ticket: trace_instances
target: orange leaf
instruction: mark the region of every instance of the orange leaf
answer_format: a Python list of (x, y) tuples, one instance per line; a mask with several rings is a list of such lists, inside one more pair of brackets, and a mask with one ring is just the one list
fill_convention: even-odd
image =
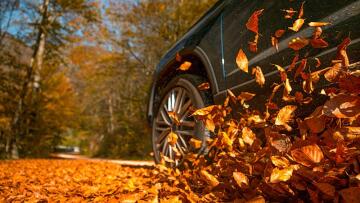
[(305, 69), (307, 64), (307, 59), (302, 59), (301, 62), (298, 67), (295, 73), (294, 77), (295, 81), (296, 79), (299, 75), (301, 75)]
[(217, 105), (210, 105), (212, 106), (208, 106), (197, 110), (191, 115), (194, 116), (204, 116), (210, 114), (213, 110), (220, 109), (221, 106)]
[(316, 62), (316, 65), (315, 65), (317, 68), (321, 66), (321, 62), (319, 58), (315, 58)]
[(167, 138), (168, 143), (173, 146), (177, 143), (178, 135), (175, 133), (171, 131), (168, 135)]
[(292, 174), (294, 169), (291, 167), (287, 167), (283, 169), (275, 168), (273, 170), (270, 177), (270, 182), (273, 183), (277, 183), (281, 181), (283, 181), (285, 182), (291, 178)]
[(293, 16), (297, 11), (296, 11), (292, 8), (290, 8), (286, 10), (281, 10), (285, 12), (286, 12), (285, 17), (284, 15), (285, 19), (291, 19)]
[(191, 138), (189, 142), (191, 146), (195, 148), (195, 149), (199, 149), (202, 145), (202, 141), (192, 138)]
[(324, 48), (328, 47), (329, 44), (324, 40), (320, 38), (316, 38), (318, 39), (312, 39), (310, 40), (310, 44), (311, 44), (313, 48)]
[(248, 60), (245, 54), (242, 49), (240, 49), (236, 58), (236, 62), (239, 69), (244, 71), (244, 72), (248, 73)]
[(237, 184), (241, 187), (244, 185), (249, 185), (249, 181), (246, 175), (240, 172), (233, 172), (233, 177)]
[(299, 55), (297, 54), (296, 54), (292, 61), (292, 63), (291, 63), (289, 68), (288, 71), (292, 71), (295, 67), (296, 63), (299, 59)]
[(324, 75), (325, 79), (329, 81), (330, 82), (334, 82), (338, 80), (341, 74), (342, 67), (341, 63), (337, 63), (327, 71)]
[(265, 78), (260, 67), (258, 66), (256, 66), (256, 67), (252, 69), (252, 74), (254, 75), (255, 73), (255, 79), (258, 84), (262, 87), (265, 83)]
[(275, 37), (271, 36), (271, 42), (272, 46), (276, 48), (277, 52), (278, 50), (278, 39)]
[(326, 116), (340, 118), (351, 118), (360, 115), (360, 98), (359, 96), (347, 95), (341, 95), (341, 94), (332, 98), (324, 104), (323, 111), (323, 112)]
[(285, 126), (290, 132), (291, 128), (287, 123), (291, 120), (293, 116), (293, 112), (297, 109), (297, 107), (292, 105), (288, 105), (288, 106), (283, 107), (279, 112), (275, 120), (275, 125), (278, 125)]
[(323, 193), (331, 197), (334, 197), (335, 195), (335, 193), (336, 191), (334, 186), (328, 183), (315, 183), (315, 186)]
[(176, 112), (175, 112), (169, 111), (171, 112), (168, 112), (169, 117), (173, 120), (171, 121), (175, 121), (173, 122), (177, 125), (181, 124), (180, 123), (180, 122)]
[(176, 55), (176, 58), (175, 58), (177, 62), (181, 62), (182, 60), (182, 58), (180, 54), (178, 52)]
[(301, 146), (301, 151), (305, 154), (308, 159), (315, 163), (320, 163), (321, 161), (324, 157), (323, 153), (318, 145), (314, 144), (306, 146), (302, 147)]
[(183, 63), (182, 64), (179, 68), (180, 70), (185, 71), (186, 71), (191, 67), (192, 63), (187, 61), (186, 61)]
[(295, 38), (290, 41), (289, 40), (288, 47), (290, 48), (296, 51), (297, 51), (303, 48), (309, 44), (309, 40), (304, 38), (300, 38), (298, 37), (296, 38)]
[(325, 129), (326, 121), (325, 117), (322, 112), (322, 106), (318, 107), (315, 110), (309, 117), (305, 118), (304, 122), (305, 122), (308, 127), (311, 131), (313, 133), (319, 133), (323, 131)]
[(262, 13), (264, 9), (260, 9), (262, 10), (258, 10), (254, 12), (248, 20), (246, 24), (247, 29), (257, 34), (258, 34), (258, 25), (259, 17)]
[(296, 32), (298, 32), (301, 28), (303, 25), (305, 21), (305, 19), (300, 19), (302, 18), (298, 19), (294, 22), (292, 27), (289, 27), (287, 28)]
[(250, 128), (246, 127), (245, 126), (242, 130), (242, 139), (243, 139), (245, 143), (249, 144), (251, 146), (256, 138), (256, 136)]
[(299, 19), (303, 17), (304, 13), (304, 5), (305, 1), (303, 2), (302, 2), (299, 12), (299, 16), (298, 17)]
[(210, 89), (210, 85), (209, 82), (204, 82), (206, 83), (203, 83), (199, 85), (198, 84), (198, 89), (201, 90), (206, 90)]
[(205, 170), (201, 170), (200, 173), (203, 178), (213, 187), (216, 187), (219, 183), (219, 182), (216, 177), (212, 175)]
[(332, 23), (326, 22), (311, 22), (307, 24), (312, 27), (318, 27), (325, 26), (330, 24)]
[(275, 31), (275, 36), (276, 38), (280, 38), (282, 35), (283, 37), (283, 35), (286, 31), (283, 29), (279, 29)]
[(215, 130), (215, 125), (213, 119), (209, 118), (207, 118), (205, 123), (206, 127), (210, 132), (214, 132)]
[(273, 164), (277, 167), (279, 167), (284, 168), (289, 166), (290, 164), (290, 163), (285, 157), (277, 156), (271, 156), (271, 160)]

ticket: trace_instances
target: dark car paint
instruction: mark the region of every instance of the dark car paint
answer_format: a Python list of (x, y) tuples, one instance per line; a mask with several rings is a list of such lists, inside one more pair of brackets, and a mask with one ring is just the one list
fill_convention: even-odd
[[(156, 92), (156, 81), (165, 76), (169, 68), (177, 68), (173, 65), (176, 53), (192, 53), (200, 58), (206, 69), (211, 85), (215, 103), (221, 103), (226, 95), (226, 89), (230, 89), (236, 93), (243, 91), (249, 91), (258, 94), (252, 103), (260, 110), (264, 108), (263, 102), (268, 98), (271, 92), (270, 85), (274, 82), (279, 82), (279, 75), (276, 68), (270, 64), (277, 64), (288, 68), (294, 56), (294, 51), (288, 48), (288, 42), (297, 36), (309, 37), (313, 34), (313, 28), (306, 26), (309, 21), (322, 21), (331, 22), (331, 25), (323, 27), (323, 35), (330, 45), (325, 49), (304, 49), (299, 52), (301, 57), (308, 51), (310, 57), (317, 57), (324, 63), (321, 67), (326, 67), (336, 55), (336, 47), (346, 37), (350, 35), (352, 42), (349, 46), (348, 54), (352, 64), (360, 61), (360, 1), (348, 0), (314, 0), (304, 3), (304, 18), (307, 20), (299, 32), (294, 32), (287, 29), (297, 17), (290, 20), (276, 20), (282, 17), (280, 9), (284, 9), (292, 7), (296, 10), (300, 7), (301, 2), (290, 2), (286, 0), (267, 1), (261, 0), (224, 0), (218, 2), (195, 26), (164, 55), (157, 68), (154, 78), (154, 84), (152, 88), (148, 114), (150, 118), (153, 114), (153, 102)], [(266, 80), (265, 87), (261, 88), (255, 82), (252, 75), (244, 73), (237, 68), (235, 61), (236, 53), (241, 48), (248, 54), (250, 72), (252, 67), (260, 66), (265, 74)], [(254, 34), (245, 28), (245, 23), (253, 11), (264, 8), (265, 12), (260, 18), (259, 31), (262, 35), (259, 41), (259, 53), (251, 53), (248, 49), (248, 42), (253, 40)], [(279, 49), (278, 53), (270, 44), (270, 36), (279, 28), (288, 30), (279, 42)], [(326, 98), (317, 98), (313, 104), (305, 107), (307, 109), (312, 109)], [(294, 91), (302, 91), (298, 81), (294, 79), (293, 87)], [(282, 103), (280, 98), (278, 102)]]

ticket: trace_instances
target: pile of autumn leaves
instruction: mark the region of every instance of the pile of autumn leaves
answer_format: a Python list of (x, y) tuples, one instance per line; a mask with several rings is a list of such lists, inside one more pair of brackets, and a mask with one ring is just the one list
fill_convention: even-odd
[[(350, 65), (346, 50), (351, 38), (346, 38), (337, 48), (337, 55), (332, 62), (333, 66), (311, 73), (307, 64), (309, 59), (305, 58), (298, 62), (299, 58), (298, 52), (287, 71), (279, 65), (272, 64), (278, 69), (282, 83), (274, 85), (272, 94), (264, 104), (266, 108), (265, 112), (252, 111), (248, 103), (257, 95), (247, 92), (243, 92), (236, 96), (229, 89), (228, 96), (223, 105), (213, 105), (195, 111), (192, 115), (198, 120), (204, 122), (206, 128), (215, 135), (208, 139), (208, 154), (200, 156), (196, 154), (189, 155), (184, 163), (184, 171), (168, 169), (162, 166), (158, 166), (159, 174), (159, 181), (172, 190), (164, 189), (160, 195), (180, 195), (182, 200), (193, 202), (229, 201), (244, 202), (286, 201), (297, 202), (309, 201), (318, 202), (330, 200), (348, 202), (357, 202), (360, 198), (360, 71), (351, 69), (359, 64)], [(310, 95), (314, 92), (317, 81), (326, 81), (330, 86), (321, 90), (319, 94), (327, 96), (328, 100), (311, 114), (304, 118), (294, 118), (294, 113), (299, 106), (312, 103), (313, 99)], [(314, 27), (313, 39), (299, 38), (294, 39), (289, 42), (289, 47), (296, 52), (309, 44), (314, 48), (324, 48), (329, 45), (321, 37), (322, 31), (321, 27), (330, 24), (325, 22), (312, 22), (308, 25)], [(260, 10), (253, 13), (246, 25), (248, 29), (256, 34), (254, 42), (249, 42), (250, 51), (257, 52), (258, 28), (258, 18), (264, 10)], [(298, 92), (293, 93), (288, 76), (295, 69), (294, 79), (301, 77), (303, 92), (310, 96), (304, 97), (304, 93)], [(248, 62), (244, 51), (240, 50), (236, 61), (241, 70), (248, 73)], [(303, 3), (300, 8), (298, 18), (288, 30), (299, 31), (304, 22), (303, 16)], [(292, 103), (281, 108), (272, 101), (279, 89), (283, 89), (282, 100), (286, 103)], [(262, 86), (266, 81), (259, 66), (252, 71), (258, 84)], [(286, 30), (281, 30), (276, 32), (272, 40), (273, 45), (277, 49), (277, 41)], [(232, 106), (241, 106), (240, 119), (233, 118)], [(192, 139), (191, 143), (194, 148), (200, 147), (200, 141)], [(286, 11), (286, 18), (291, 18), (294, 13), (292, 9)], [(209, 89), (209, 84), (201, 84), (198, 89)], [(315, 57), (316, 67), (321, 67), (321, 61)]]

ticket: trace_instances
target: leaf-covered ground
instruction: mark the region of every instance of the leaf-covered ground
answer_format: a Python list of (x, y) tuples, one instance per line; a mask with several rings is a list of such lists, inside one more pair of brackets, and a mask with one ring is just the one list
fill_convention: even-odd
[(81, 202), (85, 201), (98, 202), (133, 202), (140, 199), (146, 200), (154, 199), (157, 193), (156, 186), (151, 182), (152, 171), (149, 169), (123, 167), (119, 165), (106, 162), (94, 161), (70, 160), (21, 160), (17, 161), (6, 161), (0, 162), (0, 202), (53, 202), (57, 201), (62, 202)]

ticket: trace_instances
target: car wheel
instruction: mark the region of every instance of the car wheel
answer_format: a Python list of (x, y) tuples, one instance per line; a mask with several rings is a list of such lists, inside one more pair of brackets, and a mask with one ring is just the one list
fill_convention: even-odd
[[(191, 112), (195, 110), (211, 104), (211, 95), (209, 90), (201, 91), (198, 90), (197, 86), (206, 81), (204, 78), (193, 75), (181, 75), (170, 81), (161, 93), (161, 99), (157, 106), (157, 110), (152, 125), (152, 140), (155, 162), (160, 163), (163, 159), (167, 165), (173, 167), (179, 166), (189, 152), (200, 152), (190, 146), (189, 142), (192, 137), (201, 141), (204, 149), (206, 138), (208, 134), (203, 123), (194, 119), (191, 115)], [(175, 133), (177, 136), (176, 143), (172, 142), (169, 136), (171, 132)], [(173, 115), (176, 115), (175, 120)]]

